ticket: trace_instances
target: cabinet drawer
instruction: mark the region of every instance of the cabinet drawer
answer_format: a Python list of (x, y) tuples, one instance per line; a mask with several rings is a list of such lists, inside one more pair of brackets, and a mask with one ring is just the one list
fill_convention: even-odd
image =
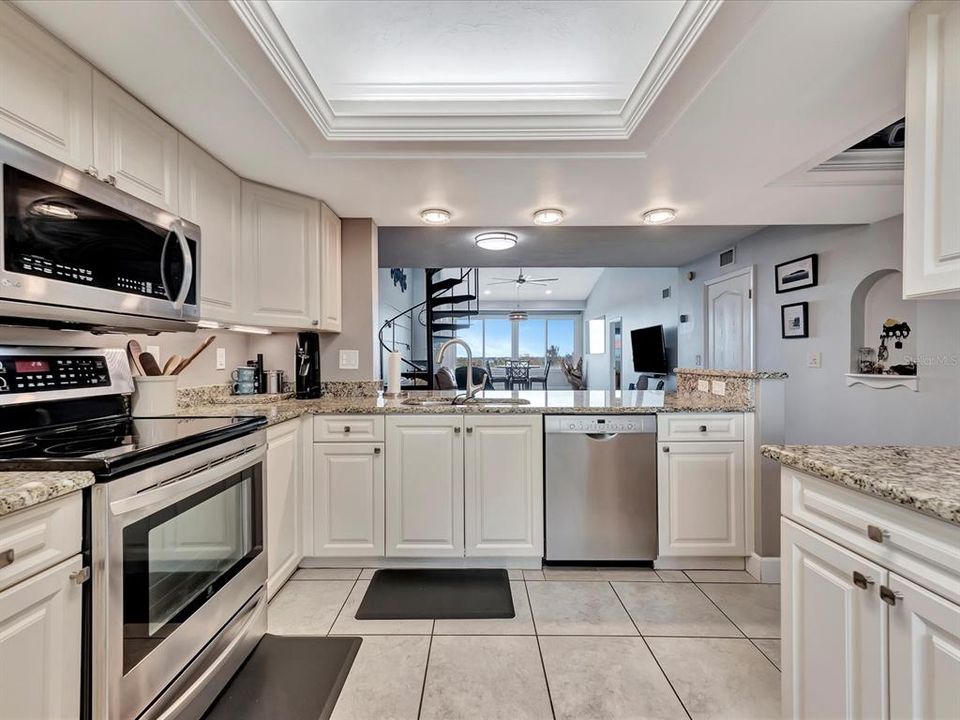
[(743, 441), (743, 414), (729, 414), (711, 413), (694, 415), (688, 414), (662, 414), (658, 416), (658, 440), (675, 442), (680, 441)]
[(353, 416), (319, 415), (314, 417), (314, 442), (321, 442), (334, 441), (339, 442), (382, 442), (384, 438), (384, 420), (382, 416)]
[(956, 603), (960, 603), (960, 527), (803, 473), (783, 466), (782, 473), (781, 511), (784, 516), (918, 583)]
[[(0, 520), (0, 591), (50, 567), (81, 551), (82, 523), (82, 504), (80, 492), (67, 497), (16, 513)], [(9, 561), (11, 550), (13, 560)]]

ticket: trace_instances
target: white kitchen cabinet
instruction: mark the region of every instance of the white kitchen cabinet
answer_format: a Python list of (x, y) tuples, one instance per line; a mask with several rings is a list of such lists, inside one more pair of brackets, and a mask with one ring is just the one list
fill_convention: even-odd
[(660, 558), (684, 556), (715, 557), (745, 555), (744, 456), (743, 442), (681, 442), (658, 442), (658, 512), (659, 554)]
[(464, 482), (465, 551), (467, 556), (543, 556), (543, 457), (542, 418), (538, 415), (479, 415), (465, 417)]
[(385, 521), (385, 552), (388, 557), (435, 557), (464, 556), (464, 501), (463, 494), (464, 468), (463, 419), (459, 416), (429, 415), (412, 415), (386, 418)]
[(0, 712), (0, 720), (67, 720), (80, 717), (80, 676), (81, 662), (82, 590), (73, 578), (82, 568), (81, 555), (76, 555), (7, 589), (0, 593)]
[(895, 720), (955, 718), (960, 716), (960, 607), (897, 575), (891, 573), (887, 586), (887, 599), (894, 603), (888, 608), (889, 628), (890, 717)]
[(271, 598), (295, 570), (301, 560), (301, 451), (300, 447), (301, 421), (296, 419), (268, 428), (265, 489), (267, 561), (267, 596)]
[(315, 443), (314, 448), (314, 485), (313, 490), (314, 516), (314, 556), (326, 556), (379, 557), (384, 555), (384, 456), (382, 443), (351, 442), (347, 443)]
[(315, 278), (319, 307), (319, 331), (340, 332), (342, 311), (341, 250), (341, 220), (325, 203), (321, 203), (320, 212), (320, 266)]
[(784, 518), (781, 522), (782, 581), (782, 672), (785, 679), (782, 699), (786, 718), (882, 718), (887, 716), (887, 699), (885, 653), (887, 606), (878, 599), (878, 588), (887, 583), (887, 572), (878, 565)]
[(200, 226), (202, 235), (200, 264), (201, 318), (227, 323), (243, 321), (241, 302), (242, 281), (240, 274), (241, 179), (185, 137), (179, 136), (179, 203), (181, 215)]
[(94, 164), (101, 179), (109, 181), (120, 189), (151, 204), (174, 213), (179, 213), (178, 192), (178, 132), (136, 99), (100, 73), (94, 73), (93, 86), (93, 138)]
[(0, 133), (58, 160), (82, 170), (93, 164), (92, 67), (8, 3), (0, 3)]
[(320, 229), (320, 203), (316, 200), (262, 185), (244, 181), (242, 185), (244, 291), (249, 300), (247, 315), (249, 323), (271, 327), (300, 328), (319, 328), (316, 288)]
[(911, 10), (909, 23), (906, 100), (906, 126), (909, 137), (905, 145), (904, 175), (903, 293), (906, 298), (960, 298), (960, 182), (960, 34), (960, 4), (952, 0), (928, 1), (916, 3)]

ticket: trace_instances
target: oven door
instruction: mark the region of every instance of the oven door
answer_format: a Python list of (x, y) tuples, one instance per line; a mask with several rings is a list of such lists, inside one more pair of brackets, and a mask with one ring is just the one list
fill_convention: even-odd
[(110, 185), (7, 140), (0, 140), (0, 187), (3, 211), (0, 227), (0, 317), (15, 315), (56, 325), (111, 326), (127, 329), (190, 329), (184, 325), (199, 318), (199, 227), (174, 215), (136, 199)]
[(264, 446), (250, 447), (251, 435), (143, 472), (95, 487), (92, 505), (94, 536), (94, 718), (136, 718), (173, 681), (264, 585), (266, 577), (263, 529)]

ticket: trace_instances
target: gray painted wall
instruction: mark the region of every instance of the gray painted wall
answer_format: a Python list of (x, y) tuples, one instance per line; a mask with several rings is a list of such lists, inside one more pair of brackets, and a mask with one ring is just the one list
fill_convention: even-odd
[[(921, 361), (918, 393), (904, 388), (877, 390), (861, 385), (846, 387), (845, 373), (849, 372), (851, 333), (851, 296), (862, 279), (879, 269), (901, 269), (902, 215), (871, 225), (832, 227), (778, 227), (763, 230), (737, 244), (737, 268), (755, 266), (757, 369), (786, 371), (791, 375), (785, 384), (785, 442), (797, 444), (855, 444), (960, 445), (960, 301), (929, 300), (915, 301), (916, 321), (912, 338)], [(703, 355), (703, 281), (727, 273), (731, 268), (719, 269), (716, 255), (711, 255), (681, 269), (678, 294), (679, 312), (690, 315), (690, 322), (679, 325), (679, 366), (694, 367), (696, 355)], [(819, 286), (779, 295), (775, 294), (773, 265), (812, 253), (819, 254)], [(810, 302), (810, 338), (781, 340), (780, 305), (801, 301)], [(808, 352), (822, 353), (821, 369), (807, 367)], [(697, 273), (694, 282), (686, 279), (687, 270)], [(902, 313), (902, 302), (890, 314)]]
[[(611, 319), (618, 317), (623, 318), (623, 364), (624, 386), (636, 380), (637, 376), (633, 369), (632, 352), (630, 345), (630, 330), (660, 324), (664, 326), (668, 363), (672, 367), (676, 367), (678, 309), (676, 287), (679, 282), (677, 268), (606, 268), (587, 300), (583, 316), (585, 322), (602, 315), (606, 316), (607, 328)], [(610, 389), (609, 335), (608, 331), (606, 354), (585, 355), (584, 364), (589, 389)], [(675, 378), (670, 375), (666, 386), (668, 390), (675, 389)], [(671, 287), (671, 297), (663, 300), (661, 291)]]

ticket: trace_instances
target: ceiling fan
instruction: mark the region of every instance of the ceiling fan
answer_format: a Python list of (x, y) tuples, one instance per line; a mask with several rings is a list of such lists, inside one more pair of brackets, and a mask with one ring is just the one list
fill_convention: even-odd
[(559, 280), (559, 278), (535, 278), (524, 275), (522, 267), (517, 278), (511, 278), (493, 277), (494, 282), (487, 283), (488, 286), (507, 284), (516, 284), (518, 288), (526, 284), (541, 285), (545, 285), (550, 282), (554, 282)]

